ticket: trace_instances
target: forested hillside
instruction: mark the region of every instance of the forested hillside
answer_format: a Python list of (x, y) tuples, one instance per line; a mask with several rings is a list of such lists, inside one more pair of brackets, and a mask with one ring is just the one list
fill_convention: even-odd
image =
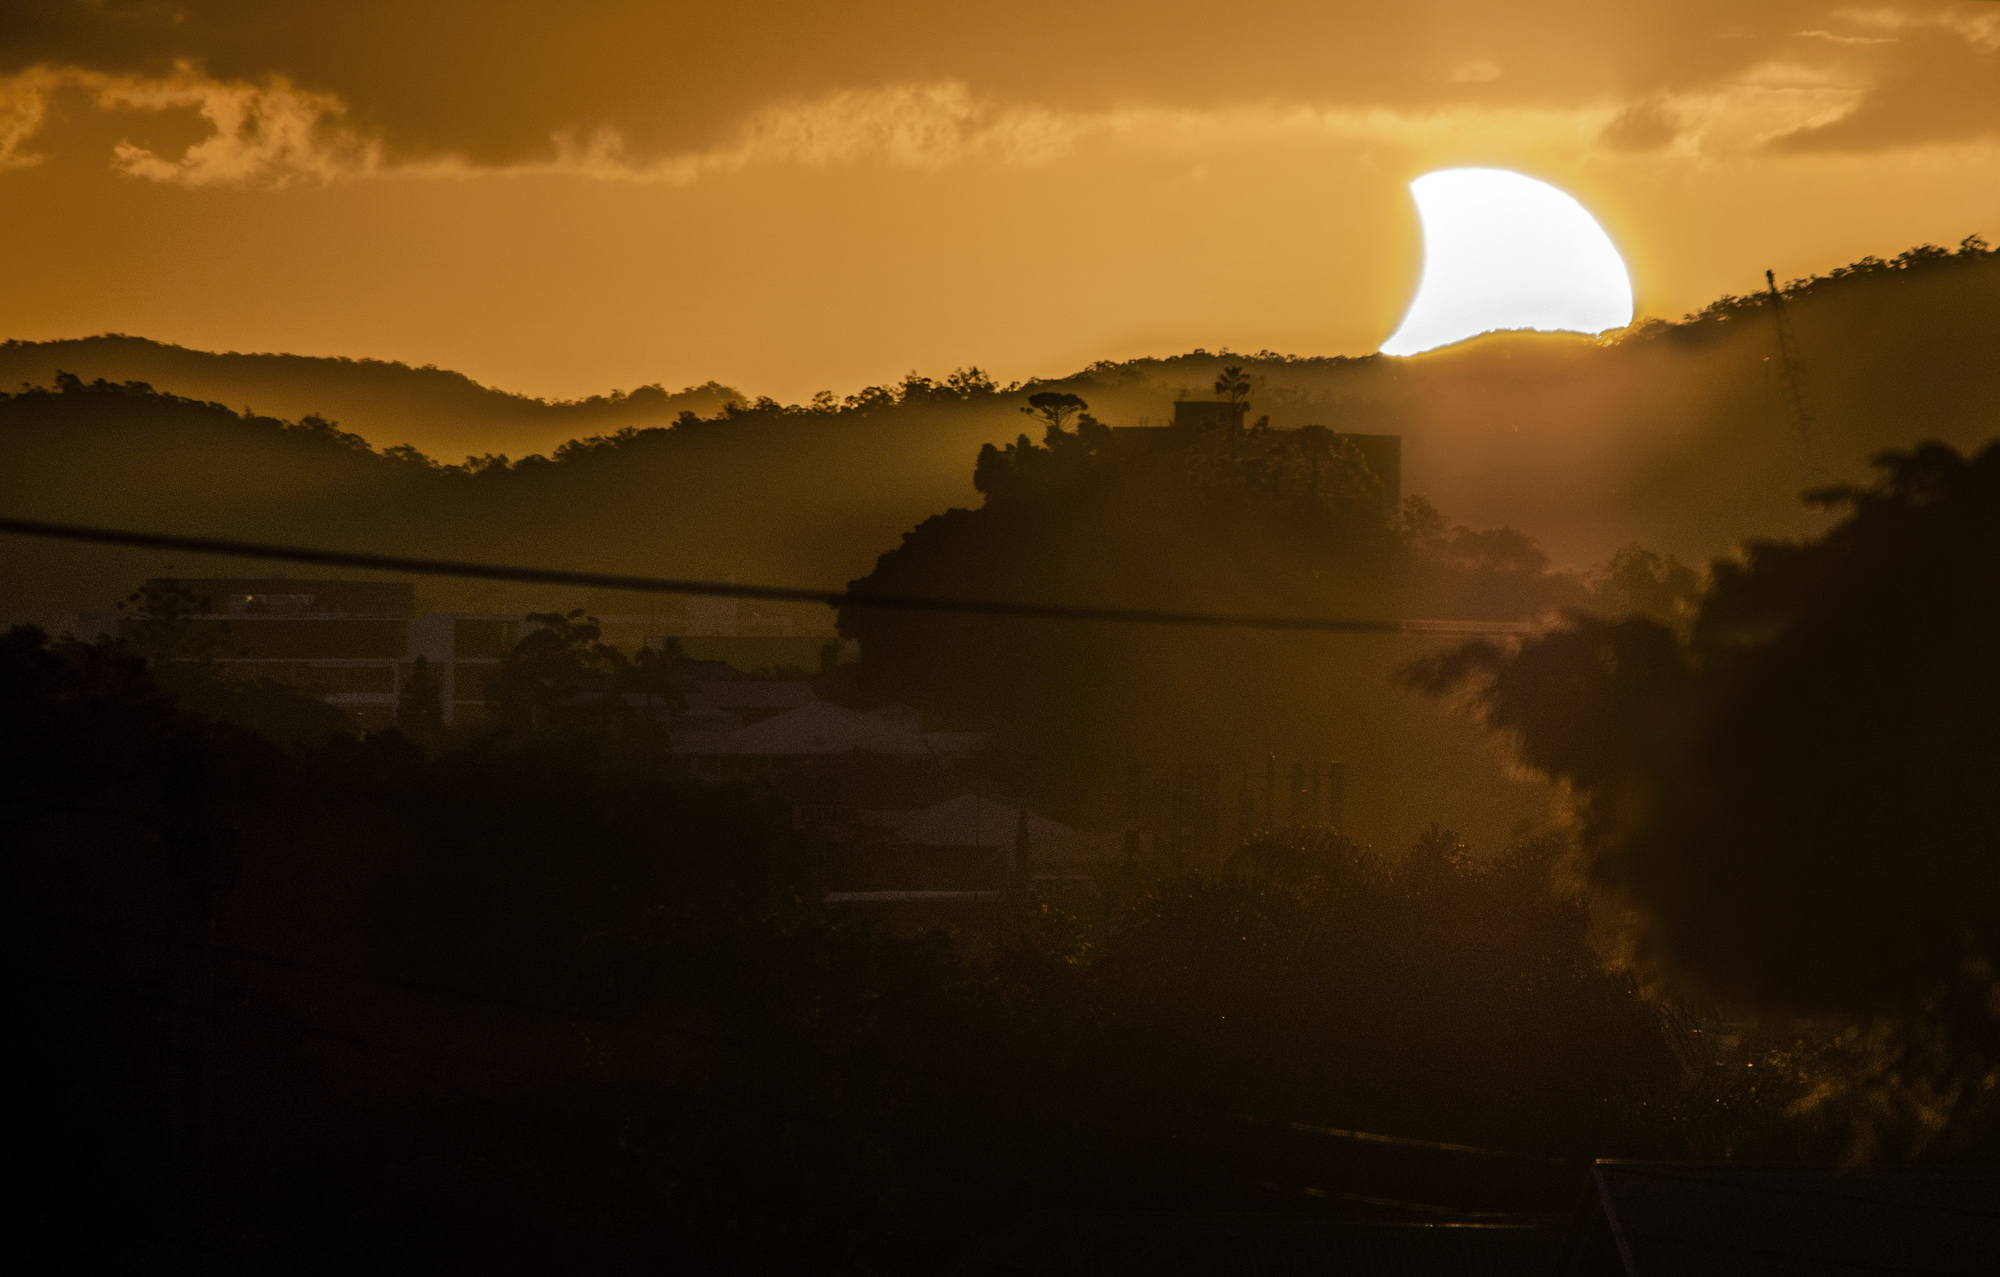
[(80, 339), (0, 344), (0, 388), (51, 384), (57, 372), (70, 372), (86, 380), (141, 381), (182, 396), (221, 403), (289, 420), (314, 414), (334, 420), (379, 448), (407, 446), (450, 462), (488, 453), (518, 457), (551, 450), (566, 440), (633, 427), (667, 425), (685, 410), (708, 416), (743, 396), (714, 382), (673, 392), (655, 384), (574, 401), (545, 401), (485, 386), (458, 372), (373, 359), (322, 358), (287, 354), (205, 352), (118, 333)]
[[(1018, 422), (1008, 402), (989, 388), (911, 388), (826, 410), (728, 409), (715, 417), (583, 441), (516, 462), (494, 457), (446, 467), (409, 448), (380, 452), (321, 417), (289, 422), (156, 391), (142, 384), (89, 383), (66, 375), (56, 385), (0, 399), (0, 508), (19, 516), (435, 555), (668, 575), (832, 584), (862, 574), (899, 533), (945, 505), (970, 500), (972, 458), (939, 421)], [(20, 611), (105, 608), (139, 577), (173, 570), (173, 557), (73, 552), (58, 545), (15, 544), (0, 565), (0, 578)], [(439, 606), (517, 610), (518, 592), (427, 582)]]
[[(1787, 287), (1812, 425), (1805, 439), (1788, 408), (1769, 298), (1726, 298), (1683, 323), (1650, 322), (1610, 341), (1536, 334), (1495, 335), (1411, 359), (1208, 354), (1095, 365), (1073, 376), (1002, 389), (970, 370), (943, 382), (921, 377), (807, 405), (730, 401), (720, 386), (552, 404), (506, 395), (447, 372), (362, 362), (200, 354), (125, 338), (0, 347), (0, 376), (51, 386), (55, 366), (85, 379), (144, 380), (162, 392), (296, 419), (315, 413), (380, 449), (408, 443), (439, 459), (506, 454), (423, 482), (432, 496), (405, 511), (391, 495), (428, 468), (339, 447), (339, 484), (281, 436), (277, 423), (226, 425), (187, 406), (146, 408), (126, 394), (53, 404), (16, 398), (0, 415), (0, 503), (14, 513), (249, 535), (282, 535), (311, 513), (318, 538), (402, 549), (414, 535), (433, 550), (670, 574), (832, 585), (857, 577), (923, 517), (976, 502), (969, 471), (980, 446), (1014, 439), (1028, 394), (1053, 389), (1077, 393), (1112, 427), (1168, 420), (1176, 397), (1207, 397), (1222, 366), (1241, 363), (1252, 377), (1251, 417), (1403, 436), (1403, 487), (1469, 526), (1513, 525), (1533, 534), (1559, 565), (1587, 566), (1636, 541), (1697, 563), (1751, 535), (1801, 535), (1821, 522), (1796, 497), (1817, 483), (1865, 480), (1874, 453), (1933, 437), (1969, 451), (2000, 429), (2000, 264), (1976, 240), (1955, 251), (1924, 248)], [(73, 606), (74, 591), (45, 581), (47, 606)]]

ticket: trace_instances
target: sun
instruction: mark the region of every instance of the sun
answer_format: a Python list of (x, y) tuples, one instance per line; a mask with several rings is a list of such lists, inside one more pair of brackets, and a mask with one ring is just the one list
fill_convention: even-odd
[(1603, 228), (1577, 200), (1552, 185), (1503, 169), (1462, 168), (1432, 172), (1410, 183), (1424, 231), (1424, 267), (1418, 290), (1400, 327), (1380, 348), (1387, 355), (1412, 355), (1490, 331), (1526, 329), (1596, 333), (1630, 324), (1633, 314), (1632, 288), (1625, 264)]

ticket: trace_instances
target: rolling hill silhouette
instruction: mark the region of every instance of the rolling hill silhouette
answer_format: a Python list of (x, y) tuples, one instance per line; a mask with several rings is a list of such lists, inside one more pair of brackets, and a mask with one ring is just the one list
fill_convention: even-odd
[[(205, 356), (127, 339), (98, 339), (61, 350), (165, 354), (151, 386), (50, 376), (51, 386), (0, 397), (0, 511), (22, 517), (400, 553), (661, 575), (833, 586), (861, 577), (931, 515), (980, 502), (971, 482), (979, 448), (1035, 428), (1018, 410), (1039, 390), (1074, 392), (1111, 426), (1168, 421), (1176, 398), (1207, 398), (1222, 367), (1241, 363), (1253, 381), (1252, 413), (1286, 425), (1403, 435), (1403, 486), (1462, 525), (1516, 527), (1538, 538), (1560, 567), (1589, 567), (1634, 541), (1697, 563), (1750, 537), (1810, 533), (1821, 519), (1798, 500), (1808, 486), (1865, 479), (1872, 454), (1935, 437), (1970, 452), (2000, 431), (2000, 257), (1971, 241), (1956, 252), (1926, 248), (1788, 286), (1786, 300), (1814, 418), (1806, 440), (1786, 402), (1770, 297), (1725, 298), (1683, 323), (1651, 323), (1607, 341), (1527, 333), (1492, 335), (1414, 358), (1296, 358), (1208, 353), (1095, 365), (1072, 377), (1003, 388), (971, 369), (940, 383), (921, 377), (802, 407), (729, 399), (710, 413), (653, 424), (673, 404), (664, 391), (557, 406), (518, 399), (436, 370), (279, 357)], [(1356, 770), (1354, 821), (1370, 837), (1405, 839), (1417, 821), (1445, 818), (1486, 847), (1545, 805), (1545, 791), (1510, 772), (1504, 749), (1436, 706), (1411, 706), (1388, 678), (1415, 648), (1273, 637), (1221, 642), (1160, 650), (1167, 677), (1140, 702), (1237, 730), (1229, 748), (1347, 758)], [(0, 559), (0, 610), (17, 615), (106, 609), (145, 577), (269, 573), (269, 565), (13, 539)], [(422, 579), (420, 608), (514, 612), (585, 605), (602, 613), (667, 613), (673, 602)], [(558, 422), (592, 433), (540, 455), (442, 465), (412, 448), (370, 446), (451, 430), (467, 453), (501, 452), (518, 424)], [(269, 403), (279, 384), (300, 403), (364, 405), (343, 423), (242, 413), (206, 398)], [(1242, 579), (1285, 576), (1250, 542), (1213, 549), (1239, 557)], [(1326, 599), (1276, 590), (1259, 596), (1257, 611), (1321, 611)], [(1032, 593), (1058, 593), (1072, 556), (1052, 551)], [(831, 631), (826, 610), (798, 608), (803, 631)], [(1176, 720), (1149, 734), (1173, 742), (1195, 730)], [(1537, 611), (1556, 595), (1527, 592), (1515, 611)], [(1219, 667), (1240, 672), (1234, 683), (1205, 676)]]
[[(1786, 294), (1817, 419), (1809, 455), (1783, 398), (1769, 298), (1726, 298), (1682, 323), (1652, 322), (1607, 341), (1529, 333), (1493, 335), (1413, 358), (1306, 358), (1205, 353), (1095, 365), (1069, 378), (1002, 388), (971, 372), (945, 384), (919, 377), (808, 407), (743, 402), (717, 386), (552, 404), (503, 394), (448, 372), (358, 361), (202, 354), (123, 337), (0, 347), (0, 369), (19, 379), (58, 357), (71, 374), (141, 377), (162, 395), (72, 389), (0, 402), (0, 508), (20, 516), (672, 575), (834, 586), (860, 576), (922, 518), (978, 500), (969, 480), (979, 446), (1012, 439), (1027, 423), (1017, 410), (1034, 390), (1071, 390), (1112, 426), (1167, 421), (1176, 397), (1203, 398), (1223, 365), (1244, 364), (1255, 383), (1251, 412), (1284, 427), (1311, 423), (1404, 436), (1403, 487), (1468, 526), (1512, 525), (1536, 536), (1559, 564), (1588, 566), (1633, 541), (1698, 562), (1750, 536), (1798, 535), (1818, 525), (1798, 496), (1817, 483), (1864, 480), (1873, 453), (1935, 437), (1970, 451), (2000, 428), (2000, 256), (1971, 240), (1956, 252), (1927, 248), (1792, 284)], [(112, 582), (44, 571), (51, 548), (13, 545), (1, 580), (18, 610), (101, 606)], [(443, 468), (403, 452), (389, 458), (367, 446), (451, 436), (466, 453), (497, 453), (557, 424), (587, 437), (523, 461)], [(193, 401), (306, 405), (342, 424), (294, 426)], [(668, 426), (676, 401), (708, 395), (718, 410)]]
[(446, 461), (490, 453), (517, 456), (550, 451), (566, 440), (625, 428), (671, 424), (683, 410), (708, 415), (744, 397), (716, 382), (671, 393), (657, 384), (575, 401), (545, 401), (484, 386), (458, 372), (380, 360), (312, 357), (284, 354), (210, 353), (119, 333), (79, 339), (0, 344), (0, 386), (49, 385), (59, 370), (90, 380), (141, 381), (182, 396), (242, 405), (288, 420), (315, 414), (338, 421), (379, 449), (407, 445)]

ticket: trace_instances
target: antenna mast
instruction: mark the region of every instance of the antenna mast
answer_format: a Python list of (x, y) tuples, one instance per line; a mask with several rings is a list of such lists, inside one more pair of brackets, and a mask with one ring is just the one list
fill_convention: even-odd
[(1809, 471), (1816, 480), (1825, 473), (1817, 458), (1814, 437), (1818, 424), (1806, 395), (1803, 374), (1803, 364), (1783, 294), (1776, 285), (1774, 271), (1767, 269), (1766, 274), (1777, 334), (1780, 368), (1788, 406), (1799, 435)]

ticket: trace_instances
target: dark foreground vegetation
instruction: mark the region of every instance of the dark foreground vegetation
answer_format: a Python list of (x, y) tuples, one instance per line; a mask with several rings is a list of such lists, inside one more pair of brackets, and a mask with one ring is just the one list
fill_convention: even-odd
[(2000, 443), (1969, 459), (1940, 443), (1879, 457), (1876, 484), (1822, 489), (1813, 498), (1847, 515), (1829, 534), (1810, 543), (1751, 543), (1740, 558), (1716, 563), (1699, 609), (1679, 628), (1647, 618), (1580, 618), (1509, 651), (1485, 642), (1418, 662), (1408, 677), (1433, 691), (1467, 690), (1492, 727), (1516, 736), (1525, 762), (1568, 786), (1580, 817), (1581, 868), (1619, 929), (1630, 965), (1663, 989), (1693, 990), (1769, 1022), (1811, 1025), (1837, 1067), (1826, 1072), (1804, 1104), (1841, 1110), (1867, 1153), (1994, 1157), (2000, 1146), (2000, 796), (2000, 669), (1990, 652), (2000, 620)]
[(1478, 852), (1434, 825), (1405, 847), (1370, 850), (1326, 828), (1278, 829), (1195, 871), (1130, 859), (1081, 889), (1019, 891), (956, 917), (847, 914), (819, 902), (831, 848), (758, 785), (695, 785), (622, 700), (573, 695), (588, 661), (643, 683), (655, 674), (589, 645), (594, 631), (552, 616), (495, 677), (501, 712), (483, 732), (445, 732), (410, 703), (402, 730), (316, 736), (330, 710), (277, 687), (223, 687), (200, 661), (147, 667), (159, 621), (93, 646), (16, 628), (0, 644), (9, 989), (20, 1061), (21, 1252), (45, 1265), (278, 1270), (607, 1269), (674, 1259), (714, 1270), (926, 1272), (1030, 1211), (1150, 1209), (1560, 1214), (1590, 1157), (1994, 1160), (1994, 735), (2000, 696), (1985, 643), (2000, 615), (2000, 447), (1971, 460), (1930, 445), (1886, 460), (1878, 486), (1827, 493), (1849, 516), (1819, 542), (1751, 547), (1679, 621), (1584, 616), (1511, 648), (1483, 642), (1416, 663), (1407, 677), (1437, 692), (1466, 687), (1530, 765), (1570, 783), (1576, 829)]
[[(1323, 829), (1288, 829), (1251, 841), (1220, 868), (1161, 875), (1137, 863), (1062, 901), (1028, 895), (930, 928), (829, 912), (812, 886), (824, 849), (757, 789), (690, 785), (657, 742), (594, 713), (422, 744), (398, 730), (284, 746), (241, 726), (289, 693), (214, 688), (197, 669), (172, 669), (170, 697), (128, 649), (57, 642), (20, 628), (0, 642), (9, 993), (17, 1048), (16, 1164), (32, 1167), (14, 1250), (45, 1267), (579, 1271), (676, 1260), (709, 1270), (927, 1271), (1035, 1208), (1428, 1208), (1561, 1212), (1591, 1155), (1700, 1155), (1811, 1144), (1776, 1122), (1790, 1090), (1704, 1043), (1689, 1014), (1644, 997), (1597, 958), (1585, 900), (1553, 879), (1562, 844), (1547, 839), (1475, 857), (1442, 829), (1386, 856)], [(1353, 1141), (1355, 1129), (1494, 1149), (1500, 1158)]]
[[(974, 478), (984, 502), (924, 520), (850, 588), (859, 599), (875, 593), (1270, 616), (1451, 618), (1472, 624), (1553, 616), (1563, 608), (1675, 617), (1699, 586), (1696, 572), (1636, 545), (1589, 572), (1558, 570), (1533, 538), (1516, 529), (1456, 526), (1420, 496), (1397, 498), (1394, 471), (1377, 474), (1351, 437), (1319, 427), (1277, 431), (1263, 417), (1183, 430), (1117, 431), (1097, 420), (1081, 396), (1046, 391), (1030, 398), (1033, 434), (980, 452)], [(1477, 829), (1490, 846), (1536, 814), (1544, 793), (1507, 776), (1503, 760), (1461, 723), (1398, 691), (1391, 675), (1414, 649), (1404, 637), (1056, 621), (849, 606), (839, 612), (840, 631), (860, 642), (854, 690), (864, 698), (910, 702), (993, 736), (987, 763), (1017, 791), (1091, 824), (1116, 824), (1116, 778), (1125, 767), (1333, 755), (1350, 761), (1355, 778), (1345, 828), (1402, 832), (1434, 819)], [(1231, 367), (1213, 386), (1218, 395), (1249, 392), (1245, 370)]]

